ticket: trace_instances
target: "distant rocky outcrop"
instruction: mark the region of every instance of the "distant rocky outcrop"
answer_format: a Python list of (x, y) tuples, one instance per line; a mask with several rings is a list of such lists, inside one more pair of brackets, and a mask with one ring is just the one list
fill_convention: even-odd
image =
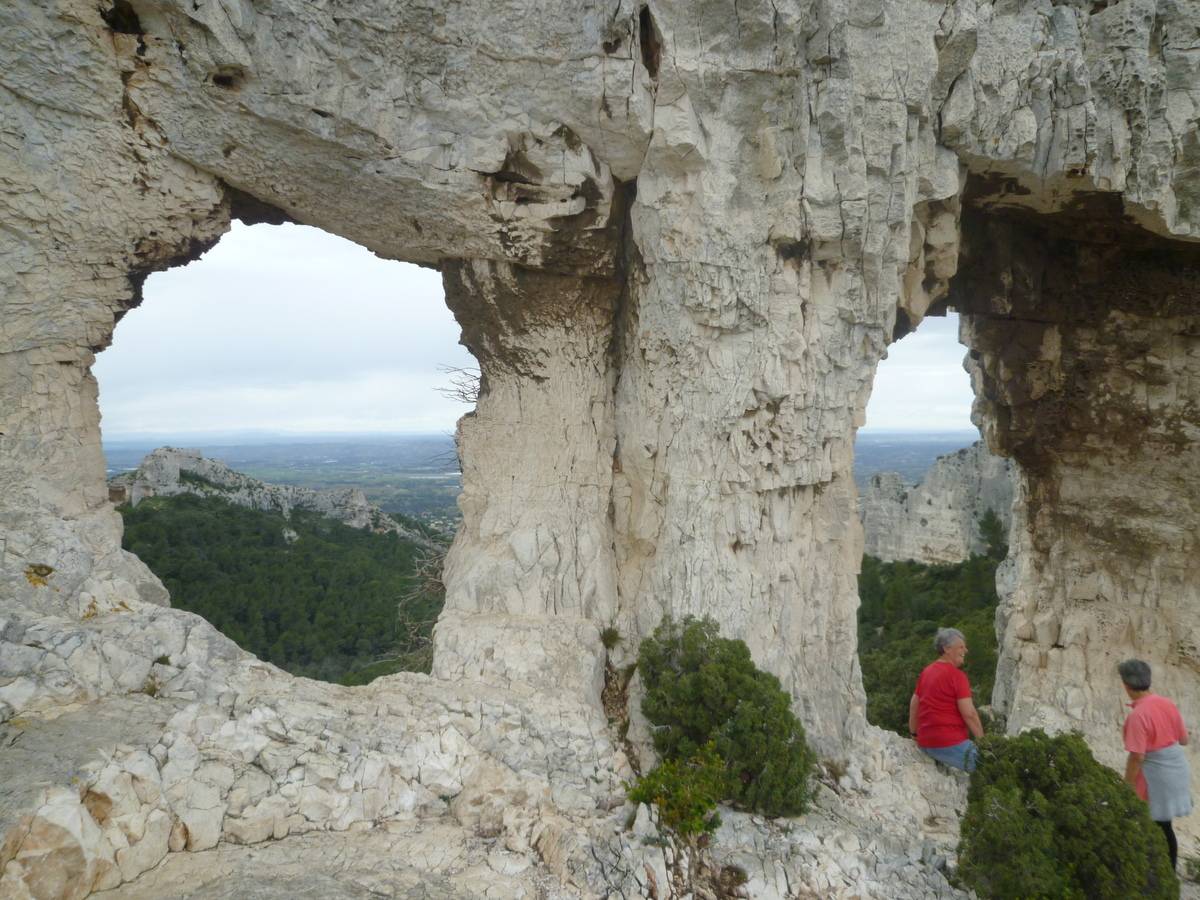
[(218, 460), (207, 458), (196, 450), (161, 447), (147, 455), (136, 470), (112, 478), (109, 482), (109, 496), (115, 502), (128, 502), (135, 506), (146, 497), (186, 494), (220, 497), (232, 503), (289, 517), (294, 509), (311, 511), (342, 522), (352, 527), (382, 533), (392, 532), (419, 545), (431, 544), (429, 538), (415, 530), (407, 528), (369, 502), (363, 492), (356, 488), (320, 490), (289, 485), (270, 484), (235, 471)]
[(897, 472), (883, 472), (872, 475), (858, 505), (865, 533), (864, 552), (885, 561), (912, 560), (924, 563), (955, 563), (966, 559), (971, 553), (981, 553), (987, 548), (980, 534), (979, 519), (989, 508), (998, 516), (1006, 531), (1011, 525), (1011, 514), (1014, 492), (1014, 468), (1009, 460), (991, 454), (982, 441), (938, 458), (920, 483), (914, 486), (906, 485)]

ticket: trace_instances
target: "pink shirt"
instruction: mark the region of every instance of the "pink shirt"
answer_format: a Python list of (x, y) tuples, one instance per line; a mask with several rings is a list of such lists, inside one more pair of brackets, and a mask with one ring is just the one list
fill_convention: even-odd
[[(1123, 732), (1125, 749), (1131, 753), (1145, 753), (1161, 749), (1186, 739), (1187, 733), (1183, 720), (1175, 704), (1167, 698), (1153, 694), (1149, 694), (1131, 703), (1132, 709), (1125, 722)], [(1140, 772), (1135, 790), (1143, 800), (1147, 799), (1146, 781)]]

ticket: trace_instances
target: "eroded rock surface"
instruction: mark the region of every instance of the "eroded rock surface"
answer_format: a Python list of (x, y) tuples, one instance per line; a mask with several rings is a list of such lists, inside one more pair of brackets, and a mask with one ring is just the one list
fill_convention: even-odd
[[(466, 679), (450, 683), (415, 674), (395, 675), (356, 689), (297, 679), (242, 652), (193, 614), (144, 603), (77, 622), (34, 616), (45, 630), (21, 629), (25, 610), (5, 622), (0, 661), (16, 660), (24, 675), (20, 695), (10, 692), (0, 737), (0, 891), (4, 897), (76, 897), (120, 887), (116, 896), (286, 897), (302, 880), (330, 896), (411, 896), (426, 883), (433, 896), (504, 897), (682, 896), (696, 889), (700, 859), (660, 835), (648, 810), (625, 804), (622, 783), (634, 775), (598, 705), (577, 701), (577, 692), (534, 689), (515, 680), (501, 688)], [(800, 887), (823, 896), (954, 896), (941, 873), (953, 845), (963, 784), (918, 761), (912, 747), (873, 731), (861, 757), (833, 767), (816, 812), (795, 823), (771, 823), (731, 811), (706, 865), (744, 868), (753, 896), (793, 896)]]
[(1006, 532), (1011, 524), (1015, 474), (1011, 461), (990, 453), (982, 441), (939, 457), (917, 485), (906, 485), (898, 473), (885, 472), (873, 474), (859, 502), (859, 512), (864, 531), (864, 553), (886, 561), (909, 560), (932, 564), (960, 562), (987, 549), (979, 529), (979, 520), (989, 510), (996, 514)]
[(1088, 207), (1052, 220), (1015, 215), (970, 219), (964, 232), (971, 248), (964, 287), (965, 325), (980, 356), (973, 376), (982, 389), (977, 408), (993, 442), (1018, 462), (1022, 481), (1015, 510), (1014, 549), (1000, 573), (1002, 650), (996, 698), (1014, 726), (1080, 730), (1089, 737), (1100, 759), (1117, 766), (1123, 757), (1117, 729), (1128, 708), (1115, 668), (1122, 659), (1136, 656), (1152, 663), (1155, 690), (1175, 699), (1191, 728), (1200, 720), (1200, 618), (1200, 553), (1192, 520), (1199, 507), (1200, 419), (1190, 386), (1200, 383), (1200, 323), (1194, 310), (1200, 254), (1196, 244), (1175, 244), (1144, 234), (1128, 222), (1104, 223)]
[[(225, 825), (252, 811), (253, 832), (357, 821), (368, 759), (398, 770), (378, 808), (389, 814), (451, 776), (468, 792), (468, 757), (507, 766), (530, 796), (549, 797), (537, 854), (563, 884), (615, 884), (592, 871), (645, 872), (631, 843), (614, 849), (589, 824), (618, 796), (619, 761), (598, 711), (606, 625), (622, 634), (613, 662), (621, 666), (663, 614), (710, 614), (782, 680), (820, 753), (863, 771), (865, 797), (896, 790), (885, 825), (911, 847), (922, 833), (921, 761), (869, 767), (864, 760), (892, 750), (866, 726), (855, 648), (855, 573), (862, 553), (850, 454), (875, 367), (887, 344), (951, 297), (963, 311), (987, 440), (1021, 467), (998, 688), (1015, 724), (1079, 725), (1110, 759), (1121, 709), (1112, 663), (1131, 651), (1149, 657), (1191, 721), (1200, 721), (1196, 676), (1197, 399), (1194, 240), (1200, 237), (1200, 18), (1194, 0), (1009, 3), (823, 0), (510, 5), (208, 0), (55, 0), (0, 4), (0, 608), (2, 717), (46, 719), (71, 702), (86, 710), (166, 678), (162, 704), (182, 703), (154, 745), (160, 799), (119, 806), (130, 833), (58, 784), (33, 846), (6, 835), (4, 879), (27, 888), (43, 857), (62, 861), (49, 893), (110, 884), (158, 853), (167, 816), (168, 848), (235, 839)], [(120, 546), (120, 520), (107, 502), (92, 363), (151, 271), (194, 258), (227, 230), (229, 218), (312, 223), (391, 257), (437, 266), (484, 379), (477, 412), (462, 421), (464, 523), (446, 568), (447, 609), (438, 629), (433, 681), (405, 680), (347, 693), (269, 671), (164, 602), (160, 583)], [(236, 804), (228, 798), (259, 742), (317, 755), (255, 776)], [(199, 795), (170, 798), (171, 778), (195, 762)], [(436, 742), (438, 763), (412, 773), (404, 755)], [(804, 866), (779, 860), (788, 890), (841, 891), (789, 880)], [(871, 867), (846, 892), (876, 892)], [(297, 735), (273, 735), (276, 715)]]
[(602, 714), (592, 705), (466, 681), (456, 688), (423, 676), (398, 676), (359, 690), (293, 678), (239, 650), (198, 616), (150, 605), (140, 604), (80, 621), (36, 619), (45, 631), (25, 627), (21, 610), (4, 623), (3, 674), (9, 682), (1, 763), (5, 771), (3, 881), (6, 896), (76, 896), (134, 879), (173, 850), (203, 850), (224, 842), (255, 843), (303, 832), (368, 827), (387, 819), (452, 817), (463, 828), (524, 835), (518, 849), (525, 852), (540, 811), (566, 817), (606, 813), (630, 771), (611, 743)]

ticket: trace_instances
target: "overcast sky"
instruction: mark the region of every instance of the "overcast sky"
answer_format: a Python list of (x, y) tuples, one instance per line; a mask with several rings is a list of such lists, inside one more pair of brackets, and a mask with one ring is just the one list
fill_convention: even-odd
[(99, 356), (96, 366), (104, 435), (110, 438), (139, 433), (178, 434), (256, 430), (275, 432), (389, 432), (434, 433), (453, 430), (456, 419), (469, 408), (437, 393), (449, 380), (438, 366), (475, 367), (474, 359), (458, 344), (459, 330), (443, 299), (440, 274), (432, 270), (381, 259), (361, 247), (313, 228), (292, 225), (247, 227), (235, 221), (231, 232), (197, 262), (148, 277), (143, 304), (118, 323), (112, 347)]
[(879, 364), (867, 410), (864, 431), (952, 431), (975, 430), (969, 419), (973, 395), (968, 375), (962, 365), (967, 349), (958, 342), (958, 314), (925, 318), (917, 330), (889, 347), (887, 358)]
[[(145, 435), (196, 435), (251, 431), (303, 433), (451, 432), (458, 417), (469, 408), (437, 392), (449, 379), (440, 366), (474, 367), (474, 359), (458, 344), (459, 330), (444, 302), (439, 274), (430, 270), (380, 259), (361, 247), (313, 228), (292, 225), (247, 227), (235, 221), (232, 230), (198, 262), (149, 277), (142, 306), (128, 313), (117, 327), (113, 347), (99, 355), (94, 371), (99, 382), (103, 432), (108, 440)], [(926, 320), (917, 331), (894, 346), (880, 368), (866, 419), (869, 430), (969, 430), (970, 385), (961, 365), (964, 350), (957, 342), (957, 318)]]

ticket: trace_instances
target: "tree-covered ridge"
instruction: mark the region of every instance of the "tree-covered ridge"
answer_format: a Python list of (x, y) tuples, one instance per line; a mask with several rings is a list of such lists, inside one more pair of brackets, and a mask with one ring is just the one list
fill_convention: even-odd
[(375, 676), (405, 669), (428, 670), (430, 625), (442, 607), (442, 596), (426, 592), (413, 596), (420, 548), (396, 535), (359, 530), (314, 513), (296, 510), (290, 518), (234, 505), (218, 498), (183, 495), (145, 499), (135, 507), (119, 507), (125, 521), (124, 547), (139, 556), (165, 583), (175, 607), (198, 613), (246, 650), (297, 675), (359, 684)]
[(997, 662), (997, 641), (994, 622), (998, 599), (995, 588), (996, 566), (1008, 554), (998, 519), (990, 510), (979, 522), (989, 553), (952, 565), (929, 565), (908, 561), (886, 563), (864, 555), (859, 582), (859, 652), (870, 723), (907, 735), (909, 701), (921, 670), (936, 657), (932, 641), (939, 627), (953, 627), (962, 631), (969, 649), (965, 667), (977, 707), (990, 704)]

